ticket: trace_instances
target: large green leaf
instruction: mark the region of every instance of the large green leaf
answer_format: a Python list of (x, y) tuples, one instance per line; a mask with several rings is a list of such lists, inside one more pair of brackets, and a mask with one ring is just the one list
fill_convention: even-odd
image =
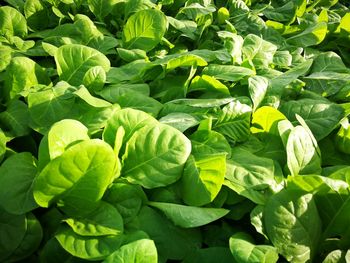
[(9, 262), (13, 262), (21, 260), (24, 260), (35, 252), (39, 247), (41, 243), (43, 235), (43, 231), (39, 221), (32, 213), (30, 213), (26, 215), (26, 230), (25, 235), (24, 235), (20, 245), (16, 248), (8, 259)]
[(191, 143), (181, 132), (170, 126), (162, 124), (155, 125), (157, 126), (145, 127), (137, 131), (130, 139), (127, 144), (125, 153), (123, 157), (123, 162), (122, 175), (131, 182), (139, 184), (146, 188), (153, 188), (168, 185), (175, 182), (181, 177), (185, 163), (191, 151)]
[(122, 216), (125, 223), (128, 223), (137, 216), (141, 208), (143, 203), (147, 200), (147, 198), (141, 187), (142, 186), (130, 184), (126, 182), (122, 182), (116, 181), (113, 185), (109, 187), (103, 199), (116, 207), (119, 212)]
[(230, 249), (234, 259), (238, 262), (247, 263), (262, 263), (260, 262), (269, 263), (275, 263), (278, 259), (278, 255), (276, 247), (265, 245), (255, 245), (252, 237), (244, 232), (238, 232), (231, 237), (229, 241)]
[(334, 130), (344, 116), (344, 111), (342, 107), (338, 105), (324, 100), (320, 100), (305, 98), (306, 99), (295, 100), (289, 101), (283, 104), (280, 108), (281, 112), (285, 114), (290, 121), (296, 122), (296, 114), (301, 116), (305, 121), (308, 126), (317, 140), (318, 141), (324, 138)]
[(12, 99), (18, 97), (22, 94), (24, 96), (28, 95), (28, 90), (35, 85), (39, 84), (43, 84), (48, 85), (51, 81), (42, 67), (34, 61), (26, 57), (16, 57), (12, 59), (12, 60), (6, 71), (5, 84), (6, 99)]
[(212, 222), (226, 215), (230, 211), (222, 208), (211, 208), (188, 206), (182, 205), (169, 203), (155, 202), (148, 202), (149, 205), (158, 209), (162, 211), (166, 216), (169, 219), (176, 225), (180, 227), (186, 228), (190, 228), (202, 226)]
[(227, 105), (219, 112), (218, 117), (216, 121), (213, 126), (213, 130), (220, 132), (228, 138), (234, 141), (241, 142), (247, 139), (250, 133), (250, 121), (252, 110), (252, 108), (245, 104), (243, 104), (238, 101), (233, 101)]
[(245, 58), (253, 63), (256, 68), (267, 67), (271, 64), (273, 60), (273, 56), (277, 49), (277, 46), (269, 42), (254, 34), (249, 34), (249, 35), (245, 37), (242, 48), (242, 52)]
[(306, 262), (310, 260), (312, 261), (320, 240), (321, 230), (321, 221), (312, 194), (306, 194), (300, 191), (286, 190), (282, 190), (282, 191), (272, 196), (266, 204), (263, 216), (267, 235), (280, 254), (284, 256), (289, 262)]
[(1, 128), (6, 135), (6, 136), (10, 138), (22, 136), (29, 134), (30, 130), (28, 122), (29, 122), (28, 106), (23, 102), (19, 100), (15, 100), (10, 102), (6, 110), (0, 113), (0, 122)]
[(128, 19), (123, 29), (123, 36), (124, 46), (128, 49), (141, 49), (147, 51), (149, 51), (155, 47), (161, 40), (165, 33), (166, 29), (166, 18), (164, 14), (160, 11), (155, 9), (148, 9), (146, 10), (142, 10), (137, 12)]
[(30, 211), (38, 207), (34, 199), (33, 194), (33, 182), (35, 177), (37, 173), (37, 169), (35, 163), (34, 157), (29, 153), (23, 152), (21, 153), (15, 154), (6, 159), (0, 168), (0, 185), (2, 189), (0, 193), (0, 204), (7, 212), (20, 215)]
[(306, 47), (316, 45), (322, 42), (325, 38), (327, 31), (327, 23), (323, 22), (320, 22), (310, 26), (300, 33), (291, 37), (288, 38), (287, 41), (289, 44), (301, 47)]
[(64, 152), (71, 144), (81, 140), (88, 140), (89, 138), (88, 133), (88, 129), (84, 125), (77, 121), (69, 119), (66, 119), (55, 123), (51, 128), (47, 135), (48, 145), (48, 150), (51, 160), (63, 154)]
[(222, 153), (226, 153), (228, 157), (229, 156), (231, 155), (231, 147), (230, 145), (222, 134), (211, 130), (198, 130), (190, 135), (192, 136), (188, 137), (190, 138), (192, 146), (192, 154), (197, 155), (213, 154)]
[(321, 159), (320, 152), (318, 148), (315, 144), (315, 140), (309, 132), (302, 126), (298, 126), (291, 130), (289, 135), (286, 147), (287, 155), (287, 165), (292, 175), (305, 174), (317, 174), (321, 173)]
[(155, 244), (153, 240), (145, 239), (141, 239), (136, 241), (135, 241), (122, 246), (102, 262), (107, 263), (123, 263), (127, 262), (144, 263), (158, 263), (158, 257), (157, 250)]
[(271, 159), (259, 157), (247, 151), (239, 149), (237, 149), (232, 152), (232, 157), (227, 162), (226, 178), (228, 181), (224, 184), (239, 194), (246, 197), (254, 202), (258, 204), (264, 204), (266, 200), (266, 196), (264, 194), (264, 190), (275, 185), (275, 176), (279, 176), (281, 173), (280, 169)]
[(119, 1), (115, 0), (87, 0), (89, 8), (94, 15), (100, 20), (103, 21), (104, 18), (113, 11), (113, 6)]
[(9, 257), (16, 249), (22, 241), (26, 233), (27, 223), (25, 214), (17, 215), (10, 214), (0, 208), (0, 245), (1, 243), (0, 250), (0, 260), (3, 261)]
[(226, 153), (218, 153), (220, 154), (215, 154), (200, 156), (190, 156), (186, 164), (183, 175), (181, 179), (181, 185), (182, 197), (185, 203), (189, 205), (196, 206), (201, 206), (209, 203), (213, 201), (218, 194), (223, 184), (226, 170)]
[(221, 80), (230, 81), (236, 81), (240, 80), (245, 77), (254, 75), (254, 71), (250, 69), (243, 67), (236, 66), (230, 65), (224, 65), (210, 64), (210, 65), (205, 68), (204, 67), (203, 74), (205, 74), (214, 77), (217, 79)]
[(97, 66), (101, 66), (106, 72), (109, 71), (110, 66), (110, 62), (106, 56), (95, 49), (86, 46), (75, 44), (71, 44), (69, 45), (64, 45), (59, 48), (58, 49), (54, 56), (57, 68), (58, 75), (60, 76), (60, 80), (66, 81), (72, 85), (78, 85), (82, 84), (85, 75), (91, 67)]
[(107, 142), (112, 146), (114, 146), (117, 131), (119, 127), (123, 127), (125, 134), (123, 138), (123, 143), (126, 143), (130, 139), (133, 134), (142, 128), (148, 125), (155, 125), (159, 122), (150, 115), (149, 115), (144, 112), (137, 110), (129, 108), (125, 108), (115, 112), (110, 118), (107, 123), (103, 133), (103, 139)]
[(105, 258), (111, 254), (119, 248), (122, 242), (122, 235), (111, 235), (99, 237), (95, 237), (81, 236), (77, 234), (71, 229), (67, 226), (62, 226), (58, 232), (55, 236), (58, 241), (65, 250), (74, 256), (84, 259), (97, 261)]
[(99, 236), (116, 235), (120, 235), (123, 231), (123, 221), (121, 216), (118, 211), (111, 205), (105, 202), (101, 202), (97, 208), (90, 213), (82, 217), (74, 217), (68, 218), (64, 220), (73, 230), (77, 234), (83, 236), (91, 236), (95, 237)]
[(141, 210), (138, 216), (138, 220), (139, 224), (141, 230), (145, 231), (155, 243), (157, 248), (159, 258), (165, 261), (168, 259), (180, 260), (182, 259), (191, 252), (201, 247), (201, 237), (200, 232), (197, 228), (191, 229), (184, 229), (176, 226), (164, 216), (153, 209), (149, 207), (145, 206)]
[(24, 38), (27, 34), (28, 29), (27, 28), (27, 24), (26, 20), (22, 14), (17, 10), (16, 9), (9, 6), (4, 6), (0, 7), (0, 36), (10, 37), (12, 36), (16, 36)]
[(44, 133), (48, 131), (51, 126), (56, 122), (63, 119), (67, 118), (74, 110), (75, 98), (72, 93), (76, 90), (65, 82), (58, 82), (55, 87), (48, 87), (48, 88), (28, 95), (28, 105), (30, 117), (32, 121), (31, 128), (38, 130)]
[(43, 207), (47, 207), (53, 203), (56, 202), (67, 211), (72, 211), (78, 213), (86, 213), (94, 209), (97, 203), (102, 197), (109, 184), (111, 183), (115, 176), (116, 160), (113, 150), (108, 144), (97, 139), (80, 142), (70, 147), (60, 156), (50, 162), (41, 172), (36, 178), (34, 184), (34, 197), (37, 203)]
[(259, 105), (263, 100), (265, 96), (268, 86), (268, 79), (264, 77), (258, 76), (253, 76), (248, 79), (248, 87), (249, 93), (254, 105), (253, 110), (257, 109)]

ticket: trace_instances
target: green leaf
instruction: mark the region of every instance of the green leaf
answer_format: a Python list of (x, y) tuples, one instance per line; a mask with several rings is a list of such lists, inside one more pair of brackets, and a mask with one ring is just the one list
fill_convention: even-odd
[(101, 97), (108, 101), (113, 102), (117, 102), (120, 96), (124, 94), (130, 94), (136, 92), (137, 92), (148, 97), (150, 93), (150, 89), (148, 84), (143, 84), (122, 83), (118, 84), (114, 84), (109, 86), (105, 86), (101, 91), (97, 92)]
[[(165, 65), (167, 70), (169, 71), (179, 67), (183, 67), (200, 66), (205, 66), (208, 64), (207, 63), (202, 57), (192, 54), (179, 54), (174, 57), (170, 57), (170, 59), (166, 59), (165, 61), (166, 61)], [(161, 59), (161, 61), (158, 62), (161, 64), (163, 64)]]
[(39, 66), (36, 62), (26, 57), (14, 57), (11, 62), (6, 71), (5, 82), (5, 95), (8, 100), (28, 95), (29, 89), (38, 84), (49, 85), (51, 82), (49, 78), (43, 68)]
[(58, 82), (55, 87), (49, 87), (41, 91), (30, 93), (28, 96), (28, 105), (30, 117), (32, 121), (31, 127), (44, 133), (48, 131), (51, 126), (56, 122), (63, 119), (67, 118), (73, 110), (73, 106), (75, 103), (75, 99), (72, 93), (75, 89), (65, 82)]
[(285, 50), (281, 51), (276, 51), (273, 58), (273, 64), (279, 67), (287, 68), (287, 67), (291, 66), (292, 62), (292, 56), (289, 51)]
[(289, 101), (285, 103), (280, 107), (280, 111), (286, 115), (289, 120), (295, 123), (296, 119), (295, 115), (298, 114), (303, 118), (315, 137), (317, 141), (318, 141), (324, 138), (334, 130), (344, 116), (344, 112), (343, 108), (336, 104), (332, 103), (328, 101), (312, 99), (305, 98), (295, 101)]
[[(169, 259), (178, 260), (182, 259), (191, 252), (200, 248), (201, 246), (201, 236), (199, 230), (195, 228), (193, 229), (187, 229), (181, 228), (176, 226), (164, 216), (150, 207), (145, 206), (141, 210), (138, 216), (139, 229), (145, 231), (155, 243), (157, 248), (158, 254), (158, 258), (164, 260)], [(170, 239), (173, 242), (169, 242)]]
[(179, 20), (170, 16), (166, 16), (167, 20), (170, 25), (180, 32), (185, 36), (193, 40), (196, 40), (197, 36), (196, 38), (195, 32), (197, 28), (197, 24), (193, 21), (189, 20), (182, 20), (184, 19)]
[(346, 191), (338, 192), (331, 191), (326, 194), (322, 193), (315, 196), (316, 203), (319, 210), (320, 216), (322, 220), (323, 226), (323, 231), (322, 235), (321, 242), (325, 242), (328, 238), (337, 237), (339, 244), (348, 247), (350, 243), (349, 240), (349, 234), (350, 232), (349, 225), (346, 223), (349, 216), (350, 197), (347, 189)]
[(207, 75), (203, 75), (201, 76), (197, 76), (193, 78), (191, 84), (189, 88), (189, 91), (206, 90), (219, 92), (230, 96), (230, 92), (228, 88), (222, 83), (218, 80), (213, 77)]
[(4, 6), (0, 7), (0, 36), (3, 36), (9, 38), (13, 36), (17, 36), (22, 38), (26, 37), (27, 33), (27, 24), (26, 20), (22, 14), (17, 10), (16, 9), (9, 6)]
[(244, 78), (245, 77), (254, 75), (254, 71), (250, 69), (243, 67), (228, 65), (223, 65), (209, 64), (208, 66), (204, 68), (203, 73), (204, 74), (208, 75), (220, 80), (231, 81), (238, 81)]
[(312, 194), (306, 194), (300, 191), (282, 190), (282, 191), (270, 197), (265, 207), (264, 214), (264, 221), (267, 234), (273, 245), (277, 248), (278, 252), (291, 262), (306, 262), (313, 259), (318, 245), (321, 232), (321, 222)]
[(277, 262), (278, 256), (277, 249), (274, 247), (266, 245), (255, 245), (252, 237), (244, 232), (239, 232), (230, 237), (229, 243), (230, 249), (234, 259), (238, 262), (247, 263), (261, 263), (259, 262), (273, 263)]
[(129, 108), (125, 108), (115, 112), (109, 119), (103, 132), (103, 140), (110, 144), (113, 148), (116, 138), (117, 131), (119, 127), (123, 127), (125, 133), (123, 139), (123, 144), (127, 143), (134, 133), (146, 126), (151, 125), (151, 126), (155, 125), (159, 122), (150, 115), (144, 112), (137, 110)]
[(15, 100), (10, 102), (6, 110), (0, 113), (0, 122), (1, 128), (7, 137), (11, 138), (16, 137), (27, 135), (30, 131), (28, 123), (29, 122), (28, 109), (27, 105), (23, 102), (19, 100)]
[(148, 263), (158, 263), (158, 257), (157, 250), (155, 244), (153, 240), (145, 239), (139, 239), (141, 240), (134, 241), (122, 246), (102, 262), (105, 263), (123, 263), (127, 262)]
[(127, 144), (125, 153), (122, 160), (123, 162), (122, 174), (130, 182), (139, 184), (146, 188), (152, 188), (164, 186), (171, 184), (178, 180), (181, 176), (183, 171), (184, 165), (191, 151), (191, 146), (190, 142), (181, 132), (170, 126), (162, 124), (155, 125), (157, 126), (145, 127), (137, 131), (130, 139)]
[(102, 197), (105, 191), (114, 178), (116, 166), (116, 159), (112, 148), (107, 144), (100, 140), (95, 139), (80, 142), (70, 147), (60, 156), (50, 162), (41, 172), (36, 178), (34, 185), (34, 197), (37, 203), (43, 207), (47, 207), (53, 203), (56, 202), (67, 211), (73, 211), (77, 213), (86, 213), (94, 209), (97, 203)]
[(8, 259), (8, 261), (12, 262), (16, 261), (23, 260), (33, 254), (39, 247), (42, 240), (43, 235), (43, 231), (39, 221), (33, 214), (30, 213), (26, 215), (26, 231), (24, 236), (23, 237), (21, 244), (16, 248)]
[(183, 175), (181, 179), (181, 185), (182, 197), (185, 203), (189, 205), (196, 206), (200, 206), (208, 204), (213, 201), (218, 194), (221, 189), (224, 180), (226, 169), (226, 153), (218, 153), (209, 155), (207, 154), (204, 156), (190, 156), (186, 164)]
[(132, 108), (138, 110), (143, 111), (153, 116), (157, 116), (159, 112), (162, 108), (163, 106), (160, 102), (153, 98), (136, 92), (137, 93), (125, 93), (119, 97), (117, 101), (119, 105), (123, 108)]
[(13, 50), (9, 47), (0, 45), (0, 72), (6, 69), (6, 68), (10, 63), (12, 58), (12, 54)]
[(18, 214), (16, 215), (24, 214), (38, 207), (34, 199), (33, 194), (33, 182), (35, 177), (37, 173), (37, 169), (35, 163), (34, 157), (29, 153), (24, 152), (15, 154), (6, 159), (0, 168), (0, 184), (3, 190), (0, 193), (0, 202), (2, 207), (8, 212), (12, 214)]
[(124, 223), (128, 223), (137, 216), (141, 208), (143, 203), (147, 200), (147, 198), (140, 185), (133, 185), (126, 182), (122, 182), (116, 181), (113, 185), (109, 187), (104, 197), (104, 200), (115, 206), (123, 218)]
[(339, 179), (335, 179), (324, 176), (318, 175), (299, 175), (297, 176), (292, 176), (288, 177), (287, 185), (288, 183), (288, 189), (304, 190), (304, 191), (315, 194), (318, 193), (324, 194), (331, 191), (338, 192), (346, 192), (349, 184)]
[(320, 44), (325, 38), (326, 37), (327, 29), (327, 23), (325, 22), (320, 22), (306, 28), (305, 30), (298, 34), (288, 38), (287, 41), (289, 44), (300, 47), (306, 47)]
[(317, 145), (313, 144), (315, 139), (311, 137), (312, 135), (306, 129), (301, 126), (298, 126), (291, 130), (289, 135), (286, 147), (287, 155), (287, 165), (292, 175), (305, 174), (317, 174), (321, 173), (321, 157)]
[(295, 19), (296, 13), (296, 5), (294, 1), (290, 1), (282, 5), (276, 7), (270, 6), (272, 5), (267, 6), (265, 10), (263, 10), (263, 14), (269, 19), (280, 22), (290, 22)]
[(114, 235), (120, 235), (123, 231), (123, 221), (121, 216), (116, 208), (109, 204), (105, 202), (101, 202), (97, 208), (90, 213), (82, 217), (71, 217), (64, 220), (73, 230), (77, 234), (83, 236), (93, 236), (91, 237)]
[(233, 101), (227, 105), (219, 112), (218, 117), (216, 121), (213, 126), (213, 130), (221, 133), (230, 139), (234, 141), (241, 142), (247, 139), (250, 133), (250, 121), (252, 109), (248, 105), (240, 103), (239, 101)]
[[(31, 30), (36, 31), (42, 30), (46, 28), (47, 24), (46, 23), (42, 23), (42, 21), (50, 21), (50, 17), (51, 13), (50, 14), (49, 10), (41, 0), (29, 0), (24, 2), (24, 13), (27, 20), (28, 26)], [(52, 22), (52, 18), (51, 16), (51, 20)]]
[(165, 124), (169, 125), (177, 129), (182, 132), (186, 131), (186, 130), (199, 124), (199, 122), (196, 117), (186, 113), (171, 113), (159, 119), (159, 122)]
[(145, 51), (140, 49), (134, 49), (130, 50), (121, 48), (117, 48), (117, 51), (120, 57), (127, 62), (131, 62), (136, 60), (143, 59), (147, 60), (148, 59), (147, 55)]
[(162, 211), (166, 216), (169, 219), (176, 225), (180, 227), (186, 228), (190, 228), (202, 226), (217, 220), (222, 217), (226, 215), (230, 210), (219, 208), (209, 208), (189, 206), (182, 205), (169, 203), (153, 202), (148, 202), (148, 206), (149, 205), (158, 209)]
[(10, 214), (0, 208), (0, 245), (1, 243), (0, 250), (0, 260), (3, 261), (9, 257), (17, 248), (21, 243), (26, 233), (27, 223), (25, 214), (17, 215)]
[(312, 64), (312, 60), (305, 60), (307, 61), (301, 63), (295, 67), (292, 68), (280, 75), (271, 79), (270, 83), (271, 87), (279, 88), (283, 88), (288, 85), (302, 75), (306, 74), (310, 68)]
[(273, 56), (277, 49), (277, 46), (265, 40), (258, 36), (253, 34), (250, 34), (245, 37), (242, 48), (242, 52), (245, 58), (252, 62), (256, 68), (267, 67), (271, 64), (273, 60)]
[(230, 145), (222, 134), (214, 131), (208, 130), (198, 130), (190, 135), (192, 136), (188, 137), (190, 138), (192, 146), (192, 152), (190, 152), (194, 155), (202, 155), (209, 154), (226, 153), (229, 157), (231, 154), (231, 147)]
[(88, 140), (89, 138), (88, 133), (88, 129), (82, 124), (78, 121), (69, 119), (67, 119), (57, 122), (52, 126), (47, 135), (48, 144), (48, 148), (50, 159), (54, 159), (59, 156), (63, 154), (67, 148), (78, 141), (83, 140)]
[(137, 12), (128, 19), (123, 29), (123, 38), (124, 46), (128, 49), (141, 49), (147, 51), (151, 50), (160, 42), (166, 31), (166, 18), (164, 14), (160, 11), (155, 9), (148, 9), (146, 10), (142, 10)]
[(268, 106), (262, 106), (253, 113), (251, 132), (255, 134), (264, 133), (269, 133), (275, 135), (279, 135), (278, 129), (278, 125), (279, 121), (284, 120), (287, 118), (278, 110), (272, 107)]
[(67, 226), (62, 226), (59, 230), (55, 237), (63, 248), (68, 252), (74, 256), (80, 258), (90, 260), (101, 260), (105, 258), (111, 254), (120, 247), (123, 238), (119, 235), (111, 235), (99, 237), (95, 237), (81, 236), (77, 234), (71, 229)]
[(100, 20), (103, 21), (104, 18), (112, 12), (114, 5), (118, 3), (118, 1), (116, 0), (87, 0), (90, 11)]
[(87, 87), (89, 90), (94, 91), (98, 91), (102, 89), (106, 80), (106, 73), (102, 66), (96, 66), (89, 68), (89, 69), (85, 74), (83, 80), (83, 85)]
[(311, 72), (330, 72), (345, 73), (349, 73), (349, 70), (345, 65), (342, 60), (340, 56), (333, 52), (328, 51), (330, 52), (325, 52), (318, 55), (314, 60), (311, 70)]
[(345, 256), (346, 252), (339, 249), (338, 250), (334, 250), (328, 254), (327, 255), (322, 262), (323, 263), (335, 263), (346, 262)]
[(91, 67), (100, 66), (107, 72), (110, 68), (110, 62), (107, 57), (95, 49), (86, 46), (75, 44), (70, 44), (68, 45), (64, 45), (58, 48), (58, 49), (54, 56), (57, 68), (57, 72), (60, 77), (60, 80), (66, 81), (72, 85), (79, 85), (83, 83), (83, 79), (85, 75)]
[(253, 76), (248, 79), (248, 88), (250, 96), (253, 102), (254, 108), (253, 106), (253, 111), (255, 111), (263, 100), (265, 96), (268, 86), (269, 83), (267, 78), (259, 76)]
[(238, 149), (232, 151), (232, 157), (227, 162), (226, 180), (230, 181), (224, 184), (239, 194), (249, 199), (258, 204), (264, 204), (266, 198), (264, 195), (263, 190), (272, 187), (276, 184), (275, 179), (275, 173), (277, 175), (281, 173), (275, 163), (270, 159), (259, 157), (247, 151)]

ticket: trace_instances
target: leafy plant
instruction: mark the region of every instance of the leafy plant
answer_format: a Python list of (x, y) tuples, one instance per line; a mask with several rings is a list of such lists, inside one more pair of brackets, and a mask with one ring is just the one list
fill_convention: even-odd
[(266, 262), (350, 262), (350, 191), (350, 144), (348, 116), (350, 112), (350, 9), (348, 1), (300, 0), (284, 1), (242, 0), (87, 0), (8, 0), (0, 4), (0, 262), (162, 262), (204, 263), (219, 262), (255, 263)]

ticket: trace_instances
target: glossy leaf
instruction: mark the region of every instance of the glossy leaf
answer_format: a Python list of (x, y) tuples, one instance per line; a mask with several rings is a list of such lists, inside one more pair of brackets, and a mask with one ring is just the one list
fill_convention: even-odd
[(219, 208), (206, 208), (181, 205), (168, 203), (154, 202), (148, 202), (149, 205), (158, 209), (162, 211), (166, 216), (169, 219), (176, 225), (180, 227), (187, 228), (191, 228), (200, 226), (205, 225), (218, 219), (226, 215), (229, 211), (225, 209)]
[(0, 201), (1, 205), (8, 213), (20, 215), (30, 211), (34, 209), (38, 206), (35, 201), (33, 195), (33, 182), (35, 177), (37, 173), (37, 170), (34, 157), (29, 153), (24, 152), (13, 155), (5, 160), (3, 164), (0, 167), (0, 184), (5, 190), (0, 193)]
[(107, 72), (110, 67), (110, 63), (106, 56), (95, 49), (91, 48), (82, 45), (74, 44), (69, 45), (65, 45), (59, 48), (58, 49), (54, 56), (57, 67), (57, 71), (60, 79), (66, 81), (72, 85), (78, 85), (82, 84), (83, 78), (90, 68), (96, 66), (100, 66)]
[(145, 239), (141, 239), (136, 241), (135, 241), (122, 246), (108, 257), (107, 259), (102, 262), (107, 263), (122, 263), (126, 262), (149, 263), (157, 263), (158, 261), (157, 250), (153, 240)]
[(111, 254), (121, 246), (122, 240), (121, 235), (111, 235), (99, 237), (93, 237), (81, 236), (75, 233), (67, 226), (62, 226), (58, 232), (55, 237), (64, 249), (68, 252), (74, 256), (84, 259), (91, 260), (101, 260), (105, 258)]
[(125, 153), (123, 157), (123, 165), (122, 174), (130, 182), (139, 184), (146, 188), (153, 188), (168, 185), (175, 182), (181, 177), (185, 163), (191, 151), (191, 145), (189, 140), (175, 128), (162, 124), (157, 124), (159, 125), (144, 128), (135, 133), (130, 139), (127, 144)]
[(201, 206), (212, 202), (219, 192), (221, 188), (224, 181), (225, 174), (226, 168), (226, 153), (219, 154), (215, 154), (202, 156), (190, 156), (186, 164), (183, 175), (181, 179), (181, 185), (182, 197), (185, 203), (189, 205), (197, 206)]
[(295, 262), (305, 262), (312, 259), (315, 255), (321, 232), (321, 222), (312, 194), (307, 194), (297, 191), (283, 190), (276, 194), (269, 199), (265, 207), (264, 214), (264, 221), (267, 234), (272, 243), (277, 249), (279, 253), (285, 257), (288, 261)]
[(92, 140), (83, 141), (72, 146), (68, 149), (60, 156), (49, 163), (36, 178), (34, 185), (34, 197), (37, 203), (43, 207), (47, 207), (56, 201), (59, 206), (63, 206), (68, 211), (75, 211), (78, 213), (85, 213), (94, 208), (96, 204), (102, 197), (105, 191), (114, 178), (116, 159), (112, 148), (107, 144), (102, 141), (96, 139)]
[(154, 9), (150, 9), (146, 10), (142, 10), (137, 12), (128, 19), (123, 30), (123, 39), (125, 47), (129, 49), (140, 49), (148, 51), (154, 48), (161, 40), (166, 30), (166, 18), (162, 12)]
[(120, 235), (123, 231), (123, 221), (121, 216), (117, 210), (111, 205), (105, 202), (101, 202), (97, 208), (90, 213), (81, 218), (77, 217), (72, 217), (64, 220), (73, 230), (77, 234), (83, 236), (91, 236), (95, 237), (99, 236), (116, 235)]
[(231, 237), (229, 241), (230, 249), (233, 256), (236, 261), (244, 263), (254, 263), (252, 262), (261, 263), (259, 262), (273, 263), (277, 262), (278, 256), (277, 249), (271, 246), (265, 245), (255, 245), (251, 236), (243, 232), (238, 232)]

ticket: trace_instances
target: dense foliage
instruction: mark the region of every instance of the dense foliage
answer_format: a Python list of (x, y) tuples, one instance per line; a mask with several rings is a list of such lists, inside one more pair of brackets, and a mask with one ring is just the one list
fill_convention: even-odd
[(350, 128), (348, 118), (350, 111), (350, 13), (348, 0), (270, 0), (217, 0), (7, 0), (0, 9), (0, 262), (79, 262), (88, 261), (138, 263), (174, 262), (197, 263), (321, 262), (325, 263), (350, 262)]

